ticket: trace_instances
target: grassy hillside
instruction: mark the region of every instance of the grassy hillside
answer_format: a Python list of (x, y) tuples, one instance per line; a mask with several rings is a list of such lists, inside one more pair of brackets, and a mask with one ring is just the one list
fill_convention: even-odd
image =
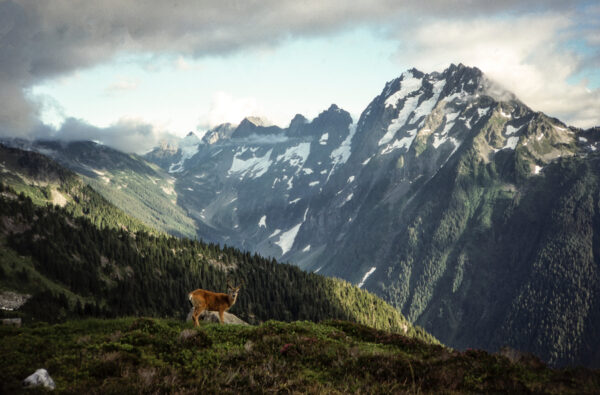
[(139, 220), (126, 214), (109, 202), (93, 189), (84, 183), (82, 179), (76, 174), (39, 153), (6, 147), (0, 144), (0, 182), (9, 187), (18, 194), (22, 193), (31, 199), (34, 204), (39, 206), (58, 205), (64, 208), (67, 212), (76, 217), (84, 216), (95, 225), (100, 228), (107, 227), (118, 229), (124, 228), (133, 231), (144, 230), (150, 232), (155, 232)]
[(196, 226), (194, 222), (181, 207), (177, 205), (178, 194), (174, 187), (175, 179), (163, 171), (157, 166), (145, 161), (136, 155), (124, 153), (111, 148), (88, 141), (71, 142), (66, 144), (58, 142), (47, 141), (37, 143), (40, 150), (48, 152), (62, 165), (80, 174), (84, 181), (112, 203), (130, 215), (155, 229), (179, 236), (192, 237), (196, 236)]
[(478, 350), (456, 351), (402, 336), (343, 321), (328, 321), (318, 324), (307, 322), (286, 323), (270, 321), (258, 326), (204, 324), (198, 329), (179, 321), (142, 318), (123, 318), (110, 320), (89, 319), (50, 326), (43, 325), (27, 328), (0, 327), (0, 393), (17, 393), (21, 390), (21, 381), (39, 367), (47, 368), (60, 393), (257, 393), (274, 392), (297, 393), (488, 393), (519, 393), (590, 394), (600, 392), (600, 373), (583, 369), (551, 370), (534, 357), (505, 350), (504, 355), (492, 355)]

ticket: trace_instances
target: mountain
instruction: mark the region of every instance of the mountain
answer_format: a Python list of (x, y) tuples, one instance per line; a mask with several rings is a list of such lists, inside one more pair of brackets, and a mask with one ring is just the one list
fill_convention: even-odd
[[(424, 326), (445, 343), (457, 348), (476, 347), (494, 351), (505, 345), (533, 352), (554, 365), (577, 364), (600, 366), (599, 344), (595, 334), (600, 326), (600, 279), (598, 255), (599, 183), (598, 129), (578, 130), (532, 109), (489, 79), (479, 69), (454, 64), (442, 72), (424, 73), (412, 68), (387, 84), (356, 121), (334, 104), (311, 121), (297, 114), (287, 128), (274, 127), (249, 118), (237, 126), (223, 125), (206, 134), (199, 143), (184, 144), (188, 149), (160, 147), (144, 157), (171, 184), (177, 197), (173, 204), (191, 223), (189, 229), (206, 241), (231, 245), (295, 264), (304, 269), (344, 279), (378, 294), (401, 310), (411, 322)], [(64, 164), (75, 169), (70, 150), (62, 150)], [(165, 219), (159, 208), (154, 215)]]
[[(452, 346), (497, 349), (504, 344), (535, 352), (553, 364), (584, 363), (600, 367), (600, 357), (594, 333), (600, 322), (600, 281), (596, 255), (598, 184), (597, 132), (577, 130), (530, 108), (474, 68), (454, 64), (442, 73), (425, 74), (413, 68), (388, 83), (354, 124), (348, 113), (334, 105), (311, 121), (297, 115), (288, 128), (273, 132), (255, 124), (253, 134), (233, 133), (232, 137), (209, 145), (199, 145), (197, 154), (185, 161), (176, 183), (182, 192), (180, 203), (197, 221), (200, 236), (209, 240), (228, 243), (295, 263), (304, 269), (346, 279), (380, 295), (402, 310), (411, 321), (418, 323)], [(573, 214), (590, 221), (569, 221)]]
[[(27, 302), (16, 311), (0, 311), (2, 317), (21, 317), (27, 322), (60, 322), (66, 319), (95, 316), (106, 317), (138, 315), (184, 318), (189, 310), (188, 292), (199, 287), (214, 290), (225, 290), (228, 279), (242, 285), (243, 292), (232, 310), (249, 322), (256, 323), (270, 319), (318, 321), (335, 318), (353, 321), (419, 338), (431, 343), (439, 343), (432, 336), (409, 324), (399, 312), (379, 298), (342, 281), (304, 272), (296, 267), (228, 247), (165, 235), (142, 226), (137, 231), (131, 224), (137, 223), (98, 195), (77, 176), (41, 154), (0, 146), (3, 170), (0, 174), (0, 295), (0, 304), (5, 298), (5, 290)], [(67, 203), (59, 205), (39, 198), (48, 192), (52, 195), (60, 193)], [(11, 184), (22, 189), (18, 194)], [(76, 186), (83, 186), (84, 196)], [(91, 208), (89, 201), (97, 203)]]
[[(5, 144), (28, 150), (33, 150), (53, 159), (61, 165), (77, 173), (83, 180), (112, 203), (128, 214), (142, 221), (152, 228), (179, 236), (196, 237), (195, 223), (178, 204), (178, 195), (174, 187), (175, 179), (168, 172), (136, 155), (126, 154), (106, 146), (91, 141), (61, 142), (53, 141), (17, 142), (4, 140)], [(197, 137), (187, 135), (186, 142), (192, 147), (200, 141)]]
[(127, 215), (121, 210), (110, 203), (101, 195), (84, 182), (77, 174), (61, 166), (47, 157), (36, 152), (6, 147), (0, 143), (0, 182), (17, 194), (29, 197), (37, 206), (56, 205), (75, 217), (85, 217), (98, 228), (126, 229), (130, 231), (138, 231), (155, 232), (151, 228), (135, 218)]

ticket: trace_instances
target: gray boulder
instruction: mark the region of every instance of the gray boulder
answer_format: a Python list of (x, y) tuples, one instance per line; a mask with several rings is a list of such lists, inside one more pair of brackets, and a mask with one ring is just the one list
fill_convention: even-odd
[[(219, 323), (219, 317), (218, 312), (214, 311), (208, 311), (204, 310), (200, 315), (199, 320), (207, 322)], [(248, 323), (240, 319), (236, 316), (228, 312), (224, 312), (224, 324), (230, 324), (249, 325)], [(192, 317), (193, 309), (187, 315), (186, 321), (191, 321)]]

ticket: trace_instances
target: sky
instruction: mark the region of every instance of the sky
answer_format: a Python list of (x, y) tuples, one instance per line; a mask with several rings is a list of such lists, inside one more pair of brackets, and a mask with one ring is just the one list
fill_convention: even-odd
[(446, 1), (338, 0), (263, 0), (179, 1), (159, 0), (105, 0), (97, 2), (82, 0), (0, 0), (0, 136), (73, 140), (92, 139), (128, 152), (145, 152), (162, 141), (194, 131), (200, 134), (223, 122), (238, 123), (246, 116), (260, 116), (284, 128), (297, 112), (311, 119), (334, 103), (350, 112), (355, 120), (386, 83), (413, 66), (424, 72), (442, 71), (452, 63), (477, 67), (536, 111), (542, 111), (573, 126), (585, 128), (600, 125), (600, 1), (511, 0), (497, 1), (455, 0)]

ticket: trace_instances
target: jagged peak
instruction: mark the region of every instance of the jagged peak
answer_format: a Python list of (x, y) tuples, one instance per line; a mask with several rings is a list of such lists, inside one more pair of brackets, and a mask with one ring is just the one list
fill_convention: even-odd
[(291, 120), (288, 129), (287, 127), (287, 132), (289, 135), (293, 135), (298, 133), (303, 127), (309, 123), (308, 119), (302, 115), (300, 114), (296, 114), (292, 120)]
[(197, 134), (192, 131), (190, 131), (181, 141), (181, 143), (186, 144), (195, 144), (200, 142), (200, 139)]
[(435, 71), (428, 73), (424, 73), (416, 68), (412, 68), (405, 71), (396, 79), (387, 82), (379, 98), (385, 100), (386, 106), (393, 106), (406, 97), (418, 94), (412, 92), (422, 92), (427, 89), (431, 89), (431, 84), (445, 80), (443, 91), (441, 92), (440, 99), (452, 95), (457, 94), (464, 98), (468, 96), (474, 96), (478, 94), (487, 95), (498, 101), (504, 101), (517, 100), (516, 96), (485, 76), (485, 75), (479, 68), (467, 66), (461, 63), (457, 64), (451, 63), (444, 71), (440, 72)]
[(289, 128), (290, 126), (290, 128), (294, 126), (295, 125), (299, 125), (308, 123), (308, 119), (301, 114), (296, 114), (292, 120), (290, 122)]
[(222, 140), (230, 138), (232, 134), (236, 127), (230, 123), (224, 123), (218, 125), (207, 131), (204, 135), (202, 139), (203, 142), (210, 145)]
[(248, 116), (244, 118), (240, 124), (240, 125), (245, 122), (253, 125), (259, 127), (266, 127), (273, 126), (273, 124), (269, 121), (265, 119), (258, 116)]
[(234, 130), (231, 136), (233, 138), (243, 138), (248, 137), (253, 134), (267, 135), (268, 134), (280, 134), (283, 130), (279, 127), (264, 119), (259, 117), (245, 117), (242, 121)]

